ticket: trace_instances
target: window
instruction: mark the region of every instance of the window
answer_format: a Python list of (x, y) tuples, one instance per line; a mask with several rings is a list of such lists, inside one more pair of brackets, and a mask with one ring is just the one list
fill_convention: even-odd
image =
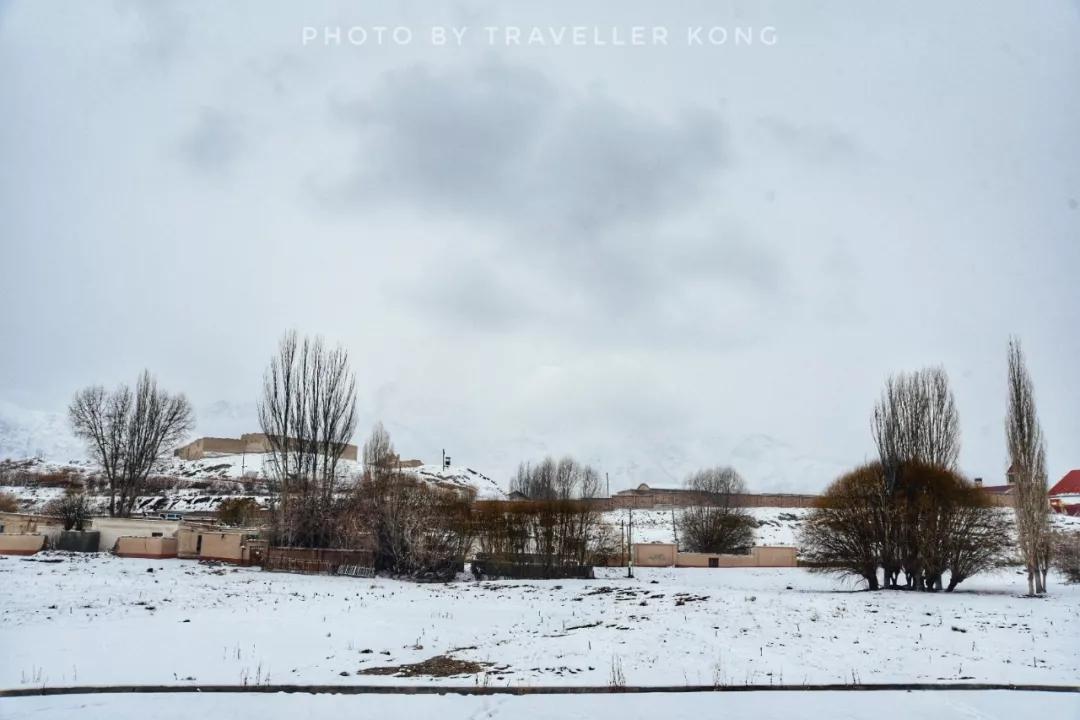
[(152, 536), (150, 537), (163, 537), (163, 533), (161, 532), (152, 532)]

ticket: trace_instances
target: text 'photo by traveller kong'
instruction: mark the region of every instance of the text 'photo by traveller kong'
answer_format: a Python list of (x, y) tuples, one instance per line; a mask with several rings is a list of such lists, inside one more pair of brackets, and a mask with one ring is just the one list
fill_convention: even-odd
[(1080, 0), (870, 3), (851, 0), (309, 0), (0, 0), (0, 628), (0, 720), (289, 720), (315, 718), (550, 720), (1080, 718)]

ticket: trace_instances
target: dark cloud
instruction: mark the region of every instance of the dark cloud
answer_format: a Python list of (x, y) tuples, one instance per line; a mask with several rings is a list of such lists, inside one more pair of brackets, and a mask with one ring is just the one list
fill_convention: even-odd
[(631, 108), (598, 91), (581, 94), (556, 84), (532, 68), (491, 61), (449, 72), (435, 72), (423, 65), (388, 72), (372, 94), (335, 110), (338, 116), (357, 136), (359, 145), (354, 172), (346, 182), (351, 198), (362, 203), (392, 198), (395, 202), (434, 206), (511, 224), (527, 234), (549, 234), (551, 242), (569, 242), (581, 235), (607, 232), (610, 228), (664, 215), (698, 197), (702, 182), (724, 166), (723, 125), (712, 112), (687, 110), (670, 117)]
[[(683, 329), (679, 317), (696, 318), (710, 296), (745, 293), (759, 299), (778, 291), (782, 262), (764, 245), (724, 230), (679, 232), (664, 229), (667, 221), (689, 215), (710, 218), (717, 200), (710, 188), (727, 167), (724, 123), (716, 113), (689, 106), (663, 113), (630, 107), (599, 91), (581, 92), (556, 84), (534, 69), (491, 61), (443, 73), (421, 66), (387, 72), (372, 94), (335, 108), (336, 117), (356, 136), (359, 149), (343, 191), (355, 208), (366, 208), (385, 202), (428, 213), (433, 208), (496, 235), (495, 249), (485, 255), (451, 253), (430, 258), (431, 270), (409, 294), (422, 312), (452, 317), (465, 326), (495, 331), (540, 324), (597, 337), (655, 323), (654, 334)], [(598, 315), (624, 318), (598, 333), (589, 319)]]

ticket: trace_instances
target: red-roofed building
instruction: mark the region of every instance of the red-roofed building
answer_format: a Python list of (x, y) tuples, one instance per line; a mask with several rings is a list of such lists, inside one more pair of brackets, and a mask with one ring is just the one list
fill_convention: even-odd
[(1074, 469), (1065, 474), (1048, 492), (1051, 497), (1063, 495), (1075, 495), (1080, 496), (1080, 469)]
[(1052, 509), (1057, 512), (1080, 517), (1080, 469), (1074, 469), (1065, 474), (1048, 492)]

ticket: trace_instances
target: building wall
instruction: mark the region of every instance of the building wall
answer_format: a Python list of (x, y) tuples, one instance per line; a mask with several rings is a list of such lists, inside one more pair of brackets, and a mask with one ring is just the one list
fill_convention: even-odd
[(124, 557), (164, 558), (177, 558), (177, 540), (173, 537), (124, 537), (117, 538), (115, 549), (117, 555)]
[(202, 530), (196, 528), (182, 527), (176, 532), (178, 558), (197, 558), (199, 550), (198, 538)]
[(202, 532), (202, 545), (199, 557), (203, 559), (213, 559), (239, 562), (244, 559), (243, 547), (244, 535), (239, 533)]
[(5, 533), (0, 535), (0, 555), (31, 555), (40, 551), (44, 546), (46, 538), (43, 534), (11, 534)]
[(63, 530), (62, 523), (55, 517), (41, 515), (17, 513), (0, 513), (0, 524), (3, 528), (3, 534), (41, 534), (47, 538), (50, 543), (55, 543)]
[(677, 553), (677, 548), (675, 544), (667, 543), (640, 543), (633, 546), (634, 565), (642, 567), (669, 567), (674, 566)]
[(709, 568), (711, 559), (716, 559), (716, 567), (724, 568), (741, 567), (797, 567), (796, 549), (789, 547), (765, 546), (754, 546), (749, 554), (743, 555), (679, 552), (674, 544), (666, 543), (636, 543), (633, 547), (634, 565), (641, 567), (694, 567)]
[(710, 568), (710, 560), (715, 559), (719, 568), (751, 567), (757, 567), (756, 560), (753, 555), (738, 555), (680, 552), (676, 556), (676, 566), (687, 568)]
[(94, 517), (91, 529), (101, 532), (101, 538), (99, 547), (101, 551), (109, 551), (113, 549), (118, 539), (125, 536), (150, 538), (156, 534), (166, 538), (174, 538), (180, 526), (180, 521), (172, 521), (136, 518), (124, 518)]
[(194, 559), (219, 560), (230, 562), (247, 562), (249, 558), (247, 550), (250, 536), (256, 534), (255, 530), (223, 530), (207, 527), (183, 527), (176, 533), (178, 557)]
[[(627, 509), (651, 509), (676, 507), (686, 507), (694, 504), (696, 496), (692, 493), (650, 490), (651, 491), (625, 491), (608, 498), (595, 498), (588, 501), (600, 511)], [(733, 504), (740, 507), (803, 508), (813, 507), (818, 495), (772, 494), (743, 494), (735, 497)]]
[(772, 547), (754, 546), (749, 555), (740, 555), (679, 552), (676, 557), (676, 567), (697, 567), (706, 568), (711, 567), (710, 560), (716, 559), (716, 567), (723, 568), (748, 567), (797, 567), (796, 549), (789, 547)]
[[(228, 438), (206, 437), (197, 439), (175, 450), (174, 455), (186, 460), (200, 460), (209, 455), (262, 454), (270, 452), (271, 448), (266, 435), (262, 433), (247, 433), (238, 438)], [(357, 461), (358, 450), (356, 445), (349, 444), (344, 447), (342, 458)]]

